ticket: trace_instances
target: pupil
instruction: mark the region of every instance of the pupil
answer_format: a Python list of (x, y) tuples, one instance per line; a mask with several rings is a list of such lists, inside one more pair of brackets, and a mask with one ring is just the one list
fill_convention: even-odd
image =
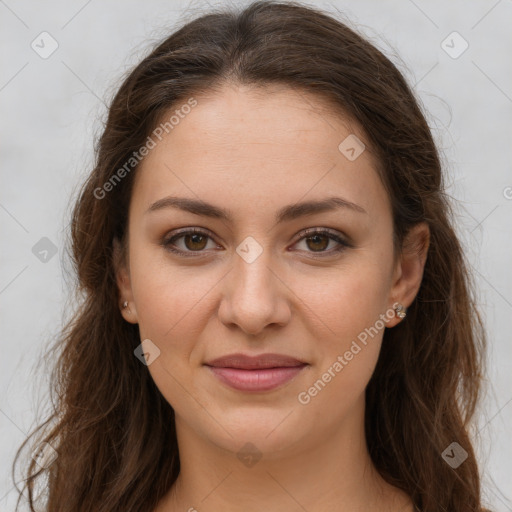
[[(307, 238), (308, 242), (313, 241), (313, 245), (315, 245), (318, 247), (311, 247), (309, 248), (323, 250), (327, 247), (328, 243), (328, 238), (324, 235), (314, 235)], [(204, 248), (205, 236), (198, 234), (186, 235), (186, 241), (191, 241), (192, 245), (199, 244), (199, 247), (195, 246), (196, 247), (189, 247), (189, 244), (187, 243), (186, 244), (189, 249), (199, 250)], [(321, 242), (323, 238), (323, 243)], [(320, 247), (317, 245), (320, 244)], [(201, 241), (203, 242), (201, 245)]]
[(191, 235), (187, 235), (186, 240), (192, 240), (192, 244), (198, 244), (201, 246), (199, 247), (190, 247), (186, 244), (189, 249), (203, 249), (204, 247), (204, 240), (202, 245), (200, 241), (197, 240), (206, 239), (203, 235), (197, 234), (193, 234)]
[[(309, 240), (314, 240), (315, 242), (313, 243), (317, 243), (319, 239), (322, 239), (323, 237), (324, 242), (320, 248), (321, 249), (325, 249), (327, 245), (326, 246), (325, 240), (326, 242), (327, 238), (325, 235), (314, 235), (310, 237), (309, 236)], [(327, 243), (328, 245), (328, 240)]]

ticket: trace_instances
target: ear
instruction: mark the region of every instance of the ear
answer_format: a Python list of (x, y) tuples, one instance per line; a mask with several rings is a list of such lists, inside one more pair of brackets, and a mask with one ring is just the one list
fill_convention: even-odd
[[(133, 297), (130, 278), (129, 266), (127, 262), (128, 258), (123, 251), (122, 245), (118, 238), (114, 238), (113, 243), (113, 262), (120, 299), (119, 307), (122, 315), (125, 320), (130, 323), (137, 324), (138, 320), (135, 304)], [(124, 302), (128, 303), (127, 307), (123, 307)]]
[[(429, 246), (430, 242), (430, 231), (427, 223), (419, 223), (412, 228), (405, 237), (402, 246), (402, 251), (397, 260), (394, 271), (392, 287), (390, 293), (391, 304), (400, 303), (407, 309), (414, 300), (419, 290), (421, 284)], [(388, 327), (392, 327), (402, 320), (396, 317), (388, 322)]]

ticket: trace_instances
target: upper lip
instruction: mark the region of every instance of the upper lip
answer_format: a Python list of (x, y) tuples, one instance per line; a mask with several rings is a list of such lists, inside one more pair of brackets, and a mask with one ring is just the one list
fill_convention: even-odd
[(252, 370), (253, 369), (260, 369), (286, 367), (293, 367), (305, 365), (306, 363), (293, 357), (279, 354), (268, 353), (255, 356), (251, 356), (241, 353), (237, 353), (217, 358), (206, 363), (207, 366), (232, 368)]

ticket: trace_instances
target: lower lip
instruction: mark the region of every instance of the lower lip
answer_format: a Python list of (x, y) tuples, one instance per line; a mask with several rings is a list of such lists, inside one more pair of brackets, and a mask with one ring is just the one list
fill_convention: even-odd
[(208, 367), (222, 382), (235, 389), (243, 391), (268, 391), (279, 387), (292, 379), (304, 369), (307, 365), (299, 366), (249, 370), (220, 367)]

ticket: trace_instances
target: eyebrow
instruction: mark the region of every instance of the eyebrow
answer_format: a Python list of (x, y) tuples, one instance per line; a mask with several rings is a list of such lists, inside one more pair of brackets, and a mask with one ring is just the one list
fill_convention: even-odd
[[(280, 223), (293, 220), (299, 217), (336, 210), (342, 208), (346, 208), (359, 213), (367, 214), (366, 210), (360, 206), (354, 203), (339, 197), (330, 197), (316, 201), (310, 201), (288, 205), (280, 209), (276, 214), (275, 219), (276, 223)], [(198, 215), (233, 222), (233, 216), (231, 212), (227, 210), (201, 200), (189, 198), (172, 196), (169, 196), (158, 200), (151, 205), (146, 212), (147, 213), (169, 208), (177, 208)]]

